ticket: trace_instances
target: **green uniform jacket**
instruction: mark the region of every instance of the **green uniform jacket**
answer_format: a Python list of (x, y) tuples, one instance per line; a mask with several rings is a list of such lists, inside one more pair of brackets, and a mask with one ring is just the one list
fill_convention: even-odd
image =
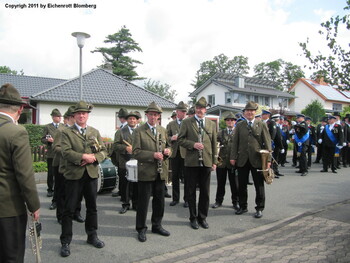
[[(54, 158), (54, 153), (52, 147), (52, 145), (53, 143), (47, 141), (46, 136), (49, 135), (51, 135), (55, 140), (55, 135), (58, 129), (57, 130), (53, 124), (54, 123), (50, 123), (46, 125), (45, 124), (43, 131), (43, 135), (41, 139), (42, 143), (46, 144), (47, 146), (47, 158)], [(58, 128), (59, 127), (64, 125), (60, 124), (59, 124)]]
[(179, 134), (180, 128), (177, 122), (177, 120), (173, 120), (175, 121), (172, 121), (168, 124), (166, 129), (167, 131), (168, 137), (168, 141), (171, 146), (172, 152), (172, 156), (171, 154), (170, 158), (175, 158), (177, 154), (179, 147), (180, 149), (180, 154), (182, 158), (185, 158), (186, 151), (183, 147), (179, 146), (178, 140), (174, 141), (171, 141), (171, 137), (174, 135)]
[[(185, 166), (190, 167), (196, 167), (200, 166), (199, 161), (199, 151), (193, 148), (194, 144), (199, 141), (199, 135), (198, 137), (199, 130), (197, 122), (194, 116), (183, 120), (178, 137), (179, 144), (186, 149)], [(206, 118), (204, 127), (202, 135), (204, 147), (203, 152), (203, 163), (205, 167), (212, 167), (213, 164), (217, 164), (217, 132), (215, 123), (209, 119)]]
[(119, 130), (120, 131), (116, 133), (114, 144), (115, 148), (114, 146), (115, 151), (119, 154), (116, 155), (120, 158), (119, 159), (118, 163), (120, 168), (125, 169), (126, 169), (126, 162), (130, 160), (130, 159), (134, 157), (132, 155), (127, 153), (126, 149), (127, 145), (123, 140), (127, 141), (128, 143), (132, 145), (133, 139), (132, 141), (132, 136), (130, 133), (129, 128), (130, 127), (126, 126)]
[[(154, 153), (159, 151), (156, 138), (151, 131), (147, 123), (136, 129), (133, 133), (133, 152), (134, 158), (138, 160), (138, 181), (155, 181), (158, 175), (157, 169), (158, 167), (158, 161), (154, 157)], [(168, 147), (166, 130), (163, 126), (156, 125), (157, 134), (161, 133), (161, 147), (162, 151)], [(165, 159), (162, 163), (162, 172), (160, 176), (162, 180), (166, 180), (168, 176), (168, 161), (165, 155)]]
[(218, 143), (220, 146), (219, 154), (217, 155), (220, 157), (221, 161), (220, 165), (218, 162), (218, 168), (232, 168), (232, 166), (230, 164), (230, 153), (232, 146), (232, 140), (233, 134), (229, 135), (228, 132), (227, 128), (224, 129), (219, 131), (217, 138)]
[[(266, 123), (261, 121), (255, 120), (253, 124), (253, 127), (249, 128), (247, 121), (243, 120), (237, 124), (234, 130), (232, 141), (232, 147), (230, 156), (230, 160), (236, 160), (236, 166), (243, 167), (247, 163), (248, 159), (253, 167), (261, 169), (262, 162), (261, 161), (261, 155), (259, 151), (262, 149), (267, 149), (265, 150), (271, 151), (271, 139)], [(272, 160), (270, 156), (268, 160)]]
[(10, 118), (4, 115), (0, 114), (0, 143), (0, 218), (17, 216), (26, 214), (26, 204), (29, 211), (34, 212), (40, 208), (40, 204), (35, 181), (33, 168), (31, 151), (29, 143), (29, 137), (26, 129), (22, 126), (14, 124)]
[(66, 161), (63, 158), (61, 144), (62, 135), (62, 131), (63, 129), (67, 129), (70, 127), (66, 125), (63, 126), (63, 124), (56, 132), (54, 141), (52, 145), (53, 150), (55, 154), (55, 156), (53, 162), (54, 163), (58, 163), (59, 169), (59, 173), (64, 174), (65, 166)]
[[(98, 164), (102, 162), (107, 156), (107, 151), (102, 141), (99, 131), (91, 126), (87, 126), (86, 135), (85, 137), (80, 134), (76, 125), (63, 130), (62, 135), (61, 144), (63, 157), (66, 161), (66, 168), (64, 172), (65, 178), (69, 180), (79, 180), (83, 175), (86, 169), (90, 178), (98, 178)], [(89, 154), (94, 153), (97, 160), (96, 162), (82, 166), (80, 165), (82, 160), (82, 155), (85, 153)], [(92, 146), (95, 146), (100, 147), (95, 154), (92, 150)], [(98, 145), (96, 142), (97, 139)]]

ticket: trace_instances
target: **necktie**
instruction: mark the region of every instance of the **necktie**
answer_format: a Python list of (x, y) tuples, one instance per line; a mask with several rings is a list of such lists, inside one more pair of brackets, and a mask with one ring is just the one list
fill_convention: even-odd
[(152, 129), (151, 129), (154, 136), (156, 135), (156, 130), (153, 126)]
[(199, 122), (200, 127), (203, 128), (204, 127), (203, 120), (204, 119), (200, 119)]
[(132, 135), (134, 131), (134, 128), (130, 128), (131, 132)]
[(229, 129), (229, 130), (228, 134), (231, 135), (232, 133), (232, 129)]
[(58, 128), (58, 124), (55, 123), (54, 125), (56, 129)]
[(85, 136), (86, 128), (81, 128), (81, 133), (84, 137)]
[(253, 122), (249, 121), (249, 126), (252, 127), (252, 123)]

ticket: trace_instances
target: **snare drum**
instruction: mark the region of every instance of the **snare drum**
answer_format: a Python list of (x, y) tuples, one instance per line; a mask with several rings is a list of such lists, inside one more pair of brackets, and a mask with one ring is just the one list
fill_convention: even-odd
[(126, 177), (128, 181), (133, 182), (137, 182), (138, 180), (138, 173), (137, 164), (137, 160), (133, 159), (126, 162), (127, 173)]
[(117, 169), (114, 165), (110, 159), (106, 159), (101, 163), (99, 165), (99, 175), (97, 188), (97, 192), (99, 193), (103, 191), (111, 191), (116, 188), (117, 184), (118, 184)]

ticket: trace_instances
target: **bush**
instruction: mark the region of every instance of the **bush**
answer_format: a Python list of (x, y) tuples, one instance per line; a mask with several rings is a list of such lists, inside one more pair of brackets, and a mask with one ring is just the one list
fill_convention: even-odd
[(32, 147), (36, 147), (42, 145), (41, 139), (43, 132), (44, 127), (43, 125), (27, 124), (22, 125), (25, 127), (29, 135), (29, 140), (31, 148)]
[(33, 168), (35, 173), (40, 172), (47, 172), (47, 163), (45, 162), (33, 162)]

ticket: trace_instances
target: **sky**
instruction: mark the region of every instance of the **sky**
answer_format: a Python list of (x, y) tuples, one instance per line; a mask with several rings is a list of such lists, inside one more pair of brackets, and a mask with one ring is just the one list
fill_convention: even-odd
[[(298, 43), (311, 39), (310, 48), (315, 51), (325, 51), (318, 33), (320, 23), (327, 20), (334, 15), (344, 15), (345, 0), (83, 0), (51, 0), (47, 1), (35, 0), (30, 1), (0, 0), (0, 66), (7, 66), (14, 70), (23, 70), (24, 75), (69, 79), (79, 76), (79, 50), (75, 38), (71, 36), (71, 32), (86, 32), (92, 36), (86, 40), (83, 50), (83, 73), (91, 70), (104, 63), (101, 53), (91, 53), (96, 47), (111, 47), (104, 43), (106, 36), (118, 32), (124, 25), (129, 29), (133, 39), (137, 42), (143, 51), (128, 54), (132, 57), (142, 62), (136, 69), (139, 76), (169, 84), (178, 94), (174, 102), (188, 101), (188, 94), (194, 89), (191, 85), (202, 62), (209, 60), (222, 53), (231, 58), (242, 55), (247, 57), (251, 71), (249, 75), (253, 75), (253, 68), (256, 64), (273, 61), (280, 58), (288, 62), (301, 66), (308, 64)], [(48, 4), (87, 4), (95, 7), (90, 8), (48, 7)], [(350, 37), (347, 32), (338, 36), (343, 43), (350, 43)], [(142, 81), (138, 85), (142, 86)]]

